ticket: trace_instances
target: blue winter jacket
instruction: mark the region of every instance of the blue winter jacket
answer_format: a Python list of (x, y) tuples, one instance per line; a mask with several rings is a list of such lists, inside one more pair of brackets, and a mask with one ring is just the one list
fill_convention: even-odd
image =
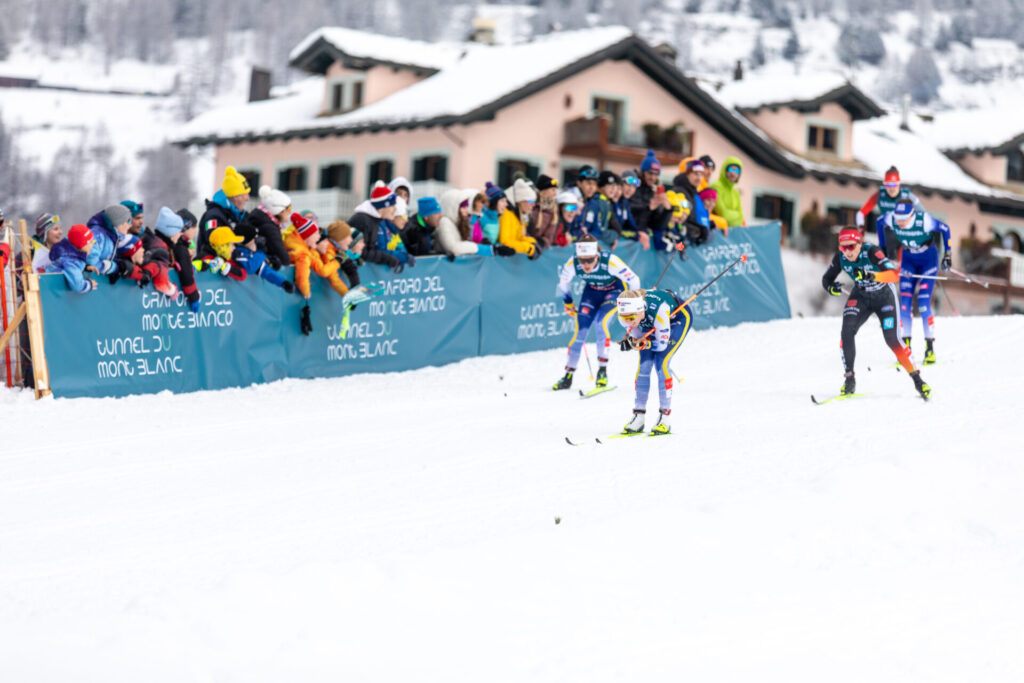
[(53, 246), (50, 250), (50, 263), (46, 268), (46, 273), (63, 273), (69, 289), (78, 293), (90, 292), (93, 287), (90, 281), (86, 280), (84, 273), (87, 262), (86, 254), (73, 245), (65, 238)]
[(96, 244), (87, 256), (87, 263), (97, 269), (99, 273), (105, 275), (113, 273), (117, 269), (115, 261), (117, 244), (119, 239), (118, 233), (110, 224), (104, 212), (100, 211), (88, 220), (87, 226), (92, 231)]

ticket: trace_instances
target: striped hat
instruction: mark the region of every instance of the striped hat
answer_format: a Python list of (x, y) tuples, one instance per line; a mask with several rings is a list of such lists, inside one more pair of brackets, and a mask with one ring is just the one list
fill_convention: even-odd
[(370, 196), (370, 202), (375, 209), (379, 210), (396, 204), (397, 196), (392, 190), (385, 186), (378, 186), (373, 189)]
[[(291, 222), (302, 239), (306, 240), (320, 232), (319, 227), (315, 221), (308, 219), (296, 212), (291, 214)], [(395, 195), (391, 193), (392, 197)]]

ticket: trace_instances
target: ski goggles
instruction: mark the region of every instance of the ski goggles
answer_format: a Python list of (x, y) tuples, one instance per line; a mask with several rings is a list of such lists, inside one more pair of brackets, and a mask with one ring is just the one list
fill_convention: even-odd
[(572, 212), (572, 211), (576, 211), (579, 208), (577, 204), (564, 204), (563, 206), (564, 210)]
[(626, 184), (630, 185), (634, 187), (639, 187), (640, 183), (639, 177), (633, 176), (622, 177), (622, 181)]
[(845, 244), (840, 244), (839, 249), (844, 252), (851, 252), (856, 250), (860, 245), (860, 243), (849, 243)]
[(725, 168), (726, 173), (734, 173), (740, 176), (741, 172), (741, 168), (737, 165), (731, 164)]
[(581, 180), (588, 179), (592, 179), (597, 180), (599, 176), (598, 172), (592, 168), (587, 168), (579, 171), (577, 178)]
[(619, 313), (618, 317), (623, 326), (629, 328), (635, 326), (640, 320), (642, 316), (642, 313)]

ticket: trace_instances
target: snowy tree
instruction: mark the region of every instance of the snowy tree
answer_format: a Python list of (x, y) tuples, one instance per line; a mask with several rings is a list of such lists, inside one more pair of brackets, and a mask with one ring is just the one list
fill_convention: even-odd
[(34, 216), (35, 207), (31, 206), (34, 195), (40, 186), (37, 170), (21, 155), (16, 142), (14, 133), (8, 130), (0, 115), (0, 187), (2, 191), (0, 198), (7, 218), (11, 220), (23, 217), (28, 218)]
[(836, 46), (837, 55), (844, 64), (854, 66), (861, 61), (876, 65), (882, 62), (886, 55), (885, 47), (876, 28), (865, 24), (851, 23), (843, 28)]
[(953, 40), (953, 36), (952, 33), (946, 24), (941, 24), (937, 32), (933, 47), (936, 52), (944, 53), (948, 51)]
[(969, 47), (972, 46), (973, 39), (976, 35), (973, 14), (966, 12), (960, 12), (953, 16), (950, 26), (953, 40), (961, 43)]
[(792, 61), (798, 57), (801, 51), (801, 46), (795, 30), (791, 30), (788, 38), (781, 55), (787, 60)]
[(169, 143), (165, 143), (159, 147), (141, 154), (146, 162), (139, 186), (146, 205), (152, 208), (148, 212), (153, 213), (157, 207), (168, 206), (175, 211), (187, 205), (194, 195), (194, 189), (191, 174), (191, 160), (187, 152)]
[(702, 0), (687, 0), (683, 10), (687, 13), (695, 14), (701, 12)]
[(766, 62), (766, 57), (765, 48), (762, 39), (761, 33), (759, 32), (756, 38), (755, 43), (749, 57), (750, 64), (754, 68), (763, 67)]
[(930, 51), (924, 48), (917, 48), (906, 64), (905, 79), (907, 90), (915, 102), (919, 104), (925, 104), (938, 96), (938, 89), (942, 82), (941, 76)]

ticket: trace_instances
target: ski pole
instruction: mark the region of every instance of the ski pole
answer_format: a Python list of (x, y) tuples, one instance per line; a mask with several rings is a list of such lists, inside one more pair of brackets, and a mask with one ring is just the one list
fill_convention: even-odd
[(956, 317), (960, 315), (947, 292), (943, 286), (939, 282), (939, 288), (941, 289), (946, 300), (953, 312)]
[(981, 285), (985, 288), (989, 288), (989, 283), (975, 280), (968, 275), (957, 270), (949, 267), (949, 272), (959, 276), (968, 282)]
[[(651, 289), (656, 289), (661, 280), (662, 280), (673, 261), (672, 257), (670, 256), (667, 262), (665, 267), (657, 280)], [(677, 251), (681, 253), (685, 248), (685, 244), (678, 242), (674, 248)]]
[(941, 276), (936, 276), (913, 274), (908, 273), (901, 276), (921, 279), (926, 279), (940, 281), (957, 281), (966, 282), (979, 285), (988, 288), (989, 284), (986, 282), (982, 282), (968, 278)]
[(595, 380), (594, 374), (592, 368), (591, 362), (589, 358), (589, 354), (587, 346), (586, 339), (584, 339), (583, 344), (583, 349), (591, 381)]

